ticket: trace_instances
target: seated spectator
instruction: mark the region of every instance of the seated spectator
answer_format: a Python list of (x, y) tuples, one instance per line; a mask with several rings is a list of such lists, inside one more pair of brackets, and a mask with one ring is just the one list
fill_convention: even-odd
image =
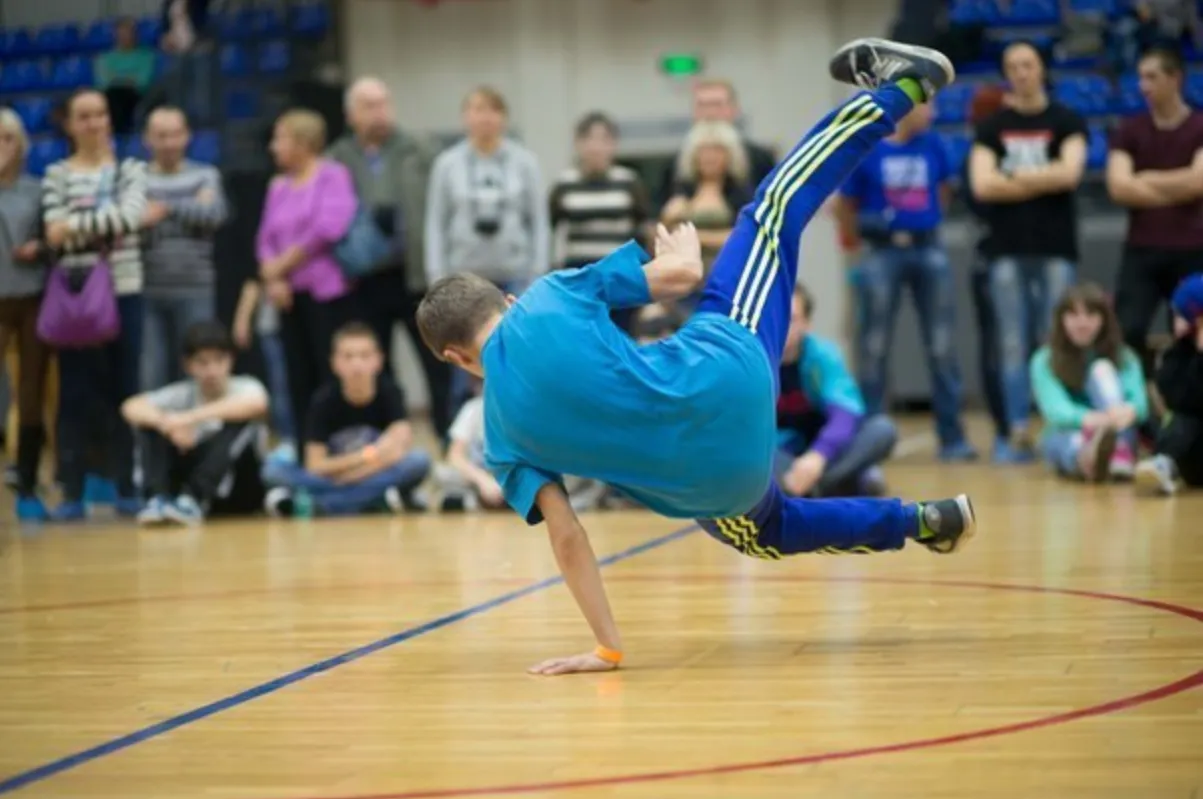
[(1167, 495), (1175, 494), (1182, 482), (1191, 487), (1203, 487), (1203, 274), (1196, 274), (1183, 282), (1173, 296), (1175, 341), (1164, 355), (1156, 376), (1156, 383), (1170, 414), (1158, 436), (1155, 455), (1141, 462), (1135, 471), (1138, 486)]
[(663, 223), (671, 227), (686, 221), (692, 222), (698, 229), (707, 270), (730, 234), (739, 211), (753, 197), (747, 154), (734, 127), (725, 122), (704, 122), (694, 125), (677, 160), (677, 178), (672, 197), (664, 207), (661, 217)]
[(195, 323), (215, 318), (216, 280), (213, 255), (215, 235), (228, 216), (220, 172), (213, 166), (195, 163), (185, 157), (190, 135), (184, 112), (174, 107), (160, 107), (150, 114), (146, 127), (146, 140), (152, 155), (147, 172), (147, 208), (144, 214), (145, 304), (143, 372), (143, 387), (148, 389), (180, 378), (176, 358), (184, 332)]
[(304, 465), (269, 464), (266, 470), (267, 481), (275, 486), (268, 494), (267, 509), (275, 515), (292, 515), (297, 491), (308, 493), (318, 514), (339, 515), (385, 508), (393, 511), (425, 509), (414, 494), (431, 469), (431, 459), (426, 452), (413, 446), (413, 429), (408, 421), (404, 398), (398, 386), (382, 374), (383, 364), (381, 349), (372, 329), (361, 323), (349, 323), (334, 334), (332, 368), (337, 380), (318, 391), (309, 409), (305, 432)]
[(1038, 350), (1031, 360), (1030, 375), (1037, 407), (1044, 421), (1043, 447), (1046, 460), (1059, 475), (1093, 482), (1133, 477), (1137, 425), (1147, 418), (1148, 406), (1140, 357), (1123, 343), (1118, 320), (1104, 291), (1094, 283), (1070, 287), (1056, 306), (1051, 324), (1050, 343)]
[(130, 18), (122, 18), (115, 25), (115, 48), (98, 56), (95, 60), (94, 74), (97, 88), (104, 92), (109, 104), (113, 131), (120, 135), (133, 133), (136, 122), (136, 113), (139, 103), (150, 88), (154, 78), (157, 54), (152, 50), (138, 44), (136, 22)]
[(244, 284), (236, 309), (233, 327), (233, 341), (238, 348), (244, 350), (250, 347), (253, 326), (265, 368), (271, 399), (270, 417), (272, 428), (278, 440), (276, 449), (269, 455), (269, 459), (295, 463), (297, 459), (297, 433), (290, 398), (288, 373), (284, 347), (281, 340), (279, 311), (268, 299), (259, 280), (251, 279)]
[(235, 348), (223, 324), (213, 321), (194, 324), (185, 333), (182, 354), (187, 379), (130, 398), (121, 406), (124, 419), (140, 432), (140, 448), (145, 494), (150, 498), (137, 520), (146, 526), (167, 523), (196, 524), (209, 517), (252, 513), (262, 507), (265, 493), (260, 477), (261, 465), (260, 448), (266, 431), (261, 422), (268, 412), (268, 395), (262, 384), (251, 376), (231, 376)]
[(890, 454), (896, 442), (896, 427), (884, 414), (866, 417), (863, 398), (836, 344), (810, 333), (810, 321), (815, 307), (812, 295), (800, 283), (793, 296), (790, 324), (780, 370), (780, 391), (777, 407), (780, 446), (777, 462), (777, 475), (783, 489), (794, 496), (818, 496), (883, 495), (885, 487), (880, 465)]
[(485, 509), (496, 510), (506, 507), (501, 487), (487, 468), (484, 456), (484, 401), (480, 393), (480, 381), (473, 379), (475, 395), (464, 404), (457, 415), (450, 429), (450, 445), (447, 452), (447, 462), (435, 469), (443, 494), (442, 511), (452, 511)]
[(189, 116), (200, 125), (208, 124), (212, 119), (214, 65), (210, 46), (208, 25), (210, 0), (163, 0), (160, 17), (160, 27), (163, 32), (160, 42), (163, 51), (172, 56), (173, 61), (166, 76), (168, 104), (185, 108)]

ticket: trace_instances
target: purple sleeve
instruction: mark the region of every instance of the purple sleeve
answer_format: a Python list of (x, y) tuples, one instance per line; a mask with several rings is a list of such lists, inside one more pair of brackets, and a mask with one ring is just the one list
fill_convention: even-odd
[(832, 406), (827, 409), (827, 421), (818, 434), (810, 449), (822, 454), (829, 463), (845, 451), (854, 438), (861, 417), (857, 414), (838, 406)]
[(321, 167), (324, 171), (318, 191), (315, 214), (300, 240), (295, 243), (307, 255), (311, 256), (329, 249), (347, 234), (357, 209), (357, 200), (352, 180), (347, 169), (337, 162), (327, 162)]

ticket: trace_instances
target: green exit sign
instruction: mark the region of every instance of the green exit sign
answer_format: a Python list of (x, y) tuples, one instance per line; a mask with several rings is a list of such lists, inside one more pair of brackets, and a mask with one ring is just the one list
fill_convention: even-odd
[(670, 53), (662, 56), (660, 60), (660, 69), (664, 74), (674, 77), (685, 77), (699, 75), (703, 68), (703, 60), (700, 55), (689, 53)]

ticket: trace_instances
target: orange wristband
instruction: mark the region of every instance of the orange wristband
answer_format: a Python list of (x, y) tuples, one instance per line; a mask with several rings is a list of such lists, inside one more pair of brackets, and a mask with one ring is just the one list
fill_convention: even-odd
[(622, 652), (598, 645), (594, 652), (595, 656), (604, 661), (611, 664), (616, 665), (620, 664), (623, 658)]
[(376, 447), (373, 445), (366, 445), (361, 450), (364, 461), (368, 463), (372, 463), (376, 461), (378, 454)]

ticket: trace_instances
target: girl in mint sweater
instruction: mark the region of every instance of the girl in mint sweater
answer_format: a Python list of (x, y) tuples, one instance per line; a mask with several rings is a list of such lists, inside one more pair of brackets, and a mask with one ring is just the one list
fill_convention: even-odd
[(1054, 311), (1049, 344), (1035, 353), (1030, 364), (1030, 376), (1036, 402), (1044, 421), (1043, 448), (1046, 459), (1059, 474), (1092, 482), (1133, 477), (1137, 425), (1147, 418), (1148, 408), (1144, 376), (1139, 357), (1123, 345), (1119, 324), (1108, 298), (1099, 286), (1090, 283), (1068, 289)]

